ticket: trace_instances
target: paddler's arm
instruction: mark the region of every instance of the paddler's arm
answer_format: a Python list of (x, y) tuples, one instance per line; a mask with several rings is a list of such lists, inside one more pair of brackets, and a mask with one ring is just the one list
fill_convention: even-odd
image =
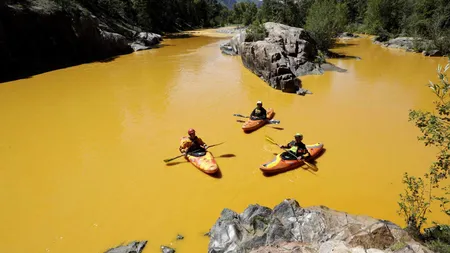
[(280, 148), (285, 149), (292, 147), (291, 146), (291, 142), (286, 145), (279, 145)]
[(255, 116), (255, 110), (257, 109), (255, 109), (251, 112), (250, 117), (250, 119), (254, 120), (258, 118)]
[(208, 145), (200, 138), (198, 138), (198, 142), (202, 148), (203, 147), (205, 149), (209, 148), (208, 147)]

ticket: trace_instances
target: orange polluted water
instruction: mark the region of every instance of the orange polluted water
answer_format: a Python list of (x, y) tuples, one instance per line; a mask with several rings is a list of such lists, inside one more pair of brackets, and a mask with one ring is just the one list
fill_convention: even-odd
[[(158, 252), (160, 245), (170, 245), (181, 252), (206, 252), (209, 238), (204, 236), (225, 207), (240, 212), (253, 202), (272, 207), (285, 198), (296, 198), (302, 206), (321, 205), (355, 214), (365, 214), (403, 224), (396, 212), (398, 195), (403, 189), (401, 182), (402, 174), (407, 171), (414, 175), (422, 175), (433, 161), (435, 152), (416, 140), (419, 132), (408, 120), (408, 109), (432, 109), (433, 95), (425, 85), (430, 78), (434, 80), (437, 63), (446, 64), (445, 58), (428, 58), (421, 55), (382, 48), (365, 39), (352, 41), (334, 51), (361, 57), (360, 61), (353, 59), (332, 60), (337, 66), (349, 70), (344, 73), (328, 72), (321, 76), (302, 77), (304, 87), (315, 94), (303, 97), (274, 90), (242, 66), (240, 58), (221, 55), (219, 47), (225, 38), (196, 37), (187, 39), (166, 40), (163, 47), (120, 57), (111, 62), (87, 64), (42, 74), (31, 78), (0, 84), (0, 112), (2, 116), (0, 127), (0, 199), (2, 206), (0, 221), (0, 251), (9, 253), (34, 252), (101, 252), (130, 240), (149, 240), (145, 252)], [(264, 177), (258, 167), (274, 157), (269, 151), (279, 151), (264, 140), (266, 134), (282, 145), (291, 140), (296, 132), (303, 132), (305, 144), (323, 142), (327, 151), (317, 161), (318, 172), (298, 169), (271, 177)], [(162, 160), (178, 155), (179, 140), (191, 126), (208, 145), (226, 142), (209, 150), (216, 156), (222, 174), (219, 178), (206, 175), (180, 157), (169, 167)], [(244, 134), (233, 113), (249, 115), (257, 100), (262, 100), (266, 108), (274, 108), (282, 130), (274, 129), (268, 125), (250, 134)], [(430, 217), (444, 223), (450, 222), (436, 210)], [(183, 241), (174, 241), (178, 233), (186, 236)]]

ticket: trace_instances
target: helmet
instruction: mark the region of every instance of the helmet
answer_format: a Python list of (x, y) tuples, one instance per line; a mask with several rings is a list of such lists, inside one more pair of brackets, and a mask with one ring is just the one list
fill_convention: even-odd
[(191, 128), (191, 129), (188, 130), (188, 134), (195, 134), (195, 130)]
[(303, 138), (303, 135), (299, 133), (297, 133), (296, 132), (295, 137), (298, 137)]
[(257, 101), (256, 105), (257, 103), (257, 105), (260, 104), (262, 105), (262, 102), (261, 101)]

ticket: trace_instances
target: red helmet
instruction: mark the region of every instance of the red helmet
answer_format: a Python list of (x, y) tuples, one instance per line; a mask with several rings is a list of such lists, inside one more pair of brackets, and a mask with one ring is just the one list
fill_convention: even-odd
[(188, 134), (190, 135), (191, 134), (195, 134), (195, 130), (191, 128), (191, 129), (188, 130)]

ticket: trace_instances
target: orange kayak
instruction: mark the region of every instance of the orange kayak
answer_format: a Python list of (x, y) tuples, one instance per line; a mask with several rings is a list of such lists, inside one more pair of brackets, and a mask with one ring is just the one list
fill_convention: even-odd
[(212, 154), (208, 151), (204, 152), (205, 151), (201, 152), (193, 153), (191, 155), (187, 155), (187, 160), (200, 170), (208, 174), (213, 174), (217, 172), (219, 168)]
[[(297, 168), (304, 164), (305, 163), (301, 160), (299, 161), (295, 159), (296, 160), (284, 160), (285, 156), (282, 155), (286, 153), (287, 152), (282, 152), (284, 153), (279, 154), (271, 161), (267, 163), (260, 166), (260, 170), (263, 172), (268, 174), (273, 173), (278, 173), (286, 171)], [(314, 159), (318, 157), (322, 151), (324, 145), (321, 143), (317, 143), (313, 145), (306, 145), (307, 148), (311, 156), (308, 160)]]
[(270, 107), (267, 111), (267, 120), (254, 120), (248, 119), (242, 126), (243, 131), (247, 133), (254, 131), (258, 129), (266, 124), (268, 120), (271, 120), (274, 116), (275, 114), (273, 109), (271, 108)]

